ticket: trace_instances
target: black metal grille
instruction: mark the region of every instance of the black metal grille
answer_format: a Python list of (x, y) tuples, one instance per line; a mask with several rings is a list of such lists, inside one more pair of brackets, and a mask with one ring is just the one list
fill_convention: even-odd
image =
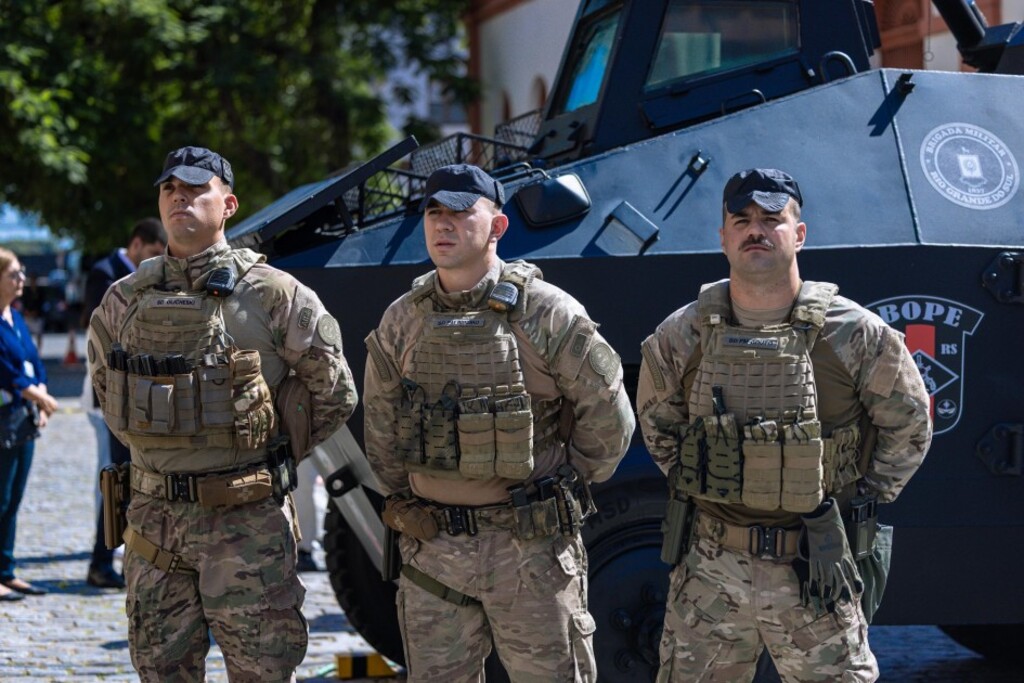
[(538, 109), (521, 115), (495, 126), (495, 138), (499, 141), (525, 147), (529, 147), (537, 137), (542, 119), (542, 110)]
[(404, 212), (410, 206), (411, 198), (423, 195), (426, 176), (395, 168), (388, 168), (369, 177), (366, 182), (346, 191), (343, 196), (346, 208), (352, 216), (354, 224), (361, 229), (372, 219), (381, 219), (395, 213)]
[(485, 169), (493, 169), (502, 167), (526, 158), (526, 146), (466, 133), (457, 133), (449, 137), (432, 144), (421, 147), (412, 152), (410, 156), (410, 164), (413, 173), (427, 176), (435, 170), (444, 166), (460, 163), (472, 164)]

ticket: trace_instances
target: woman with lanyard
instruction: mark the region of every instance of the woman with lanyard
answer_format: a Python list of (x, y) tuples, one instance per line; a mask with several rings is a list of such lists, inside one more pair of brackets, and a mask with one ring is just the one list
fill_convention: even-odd
[(34, 439), (58, 406), (57, 401), (47, 392), (45, 371), (29, 330), (22, 316), (11, 304), (23, 293), (25, 275), (17, 256), (7, 249), (0, 248), (0, 601), (20, 600), (26, 595), (40, 595), (46, 591), (14, 576), (14, 550), (18, 509), (26, 486), (34, 452)]

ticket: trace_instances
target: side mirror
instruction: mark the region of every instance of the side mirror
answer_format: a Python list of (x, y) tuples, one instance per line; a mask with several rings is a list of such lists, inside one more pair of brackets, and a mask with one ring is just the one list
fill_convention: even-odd
[(514, 199), (524, 219), (529, 226), (536, 228), (550, 226), (585, 215), (591, 209), (591, 200), (580, 178), (574, 172), (556, 177), (545, 176), (542, 180), (519, 188), (514, 195)]

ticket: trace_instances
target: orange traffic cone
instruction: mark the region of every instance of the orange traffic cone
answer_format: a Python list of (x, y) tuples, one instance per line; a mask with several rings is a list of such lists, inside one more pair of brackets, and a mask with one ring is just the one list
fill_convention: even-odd
[(74, 329), (69, 329), (68, 334), (68, 350), (64, 358), (63, 364), (66, 366), (71, 365), (76, 365), (80, 363), (76, 350), (76, 335)]

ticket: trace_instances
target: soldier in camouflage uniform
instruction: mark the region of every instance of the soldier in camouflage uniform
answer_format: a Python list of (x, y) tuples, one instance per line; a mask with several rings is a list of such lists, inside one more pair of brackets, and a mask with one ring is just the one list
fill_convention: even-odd
[(343, 355), (339, 328), (313, 292), (289, 275), (265, 264), (265, 257), (246, 249), (231, 249), (224, 239), (224, 224), (238, 209), (229, 162), (205, 148), (186, 147), (170, 153), (158, 181), (160, 214), (169, 238), (167, 254), (144, 261), (136, 272), (111, 286), (91, 320), (88, 347), (94, 382), (110, 430), (131, 447), (131, 500), (127, 512), (125, 568), (131, 660), (143, 681), (203, 681), (211, 632), (222, 649), (230, 681), (289, 681), (306, 652), (308, 633), (301, 611), (305, 589), (297, 575), (293, 509), (277, 471), (268, 466), (268, 444), (295, 416), (278, 416), (272, 401), (282, 383), (307, 389), (312, 446), (328, 437), (344, 423), (356, 405), (356, 389)]
[(867, 641), (867, 619), (861, 604), (865, 563), (860, 542), (849, 543), (841, 518), (895, 498), (922, 462), (930, 442), (929, 397), (901, 335), (864, 308), (836, 293), (836, 285), (801, 281), (796, 256), (805, 242), (806, 226), (800, 220), (802, 197), (794, 179), (774, 169), (753, 169), (736, 174), (725, 186), (721, 243), (730, 264), (730, 279), (704, 286), (698, 300), (671, 314), (644, 343), (637, 401), (639, 419), (647, 447), (668, 478), (672, 495), (666, 529), (685, 521), (690, 538), (664, 550), (667, 559), (679, 562), (672, 573), (660, 657), (659, 681), (750, 681), (761, 651), (767, 646), (783, 681), (875, 681), (878, 667)]
[(369, 352), (364, 388), (366, 454), (388, 497), (384, 520), (401, 534), (399, 541), (403, 563), (397, 601), (410, 681), (483, 681), (483, 662), (494, 645), (513, 681), (596, 681), (592, 641), (595, 624), (587, 605), (587, 560), (579, 525), (590, 504), (582, 483), (609, 479), (624, 454), (636, 423), (622, 384), (621, 363), (577, 300), (541, 279), (541, 271), (526, 262), (503, 263), (497, 256), (497, 243), (508, 227), (503, 186), (477, 167), (456, 164), (434, 172), (427, 182), (424, 225), (428, 252), (437, 269), (415, 280), (411, 291), (390, 305), (377, 329), (366, 339)]

